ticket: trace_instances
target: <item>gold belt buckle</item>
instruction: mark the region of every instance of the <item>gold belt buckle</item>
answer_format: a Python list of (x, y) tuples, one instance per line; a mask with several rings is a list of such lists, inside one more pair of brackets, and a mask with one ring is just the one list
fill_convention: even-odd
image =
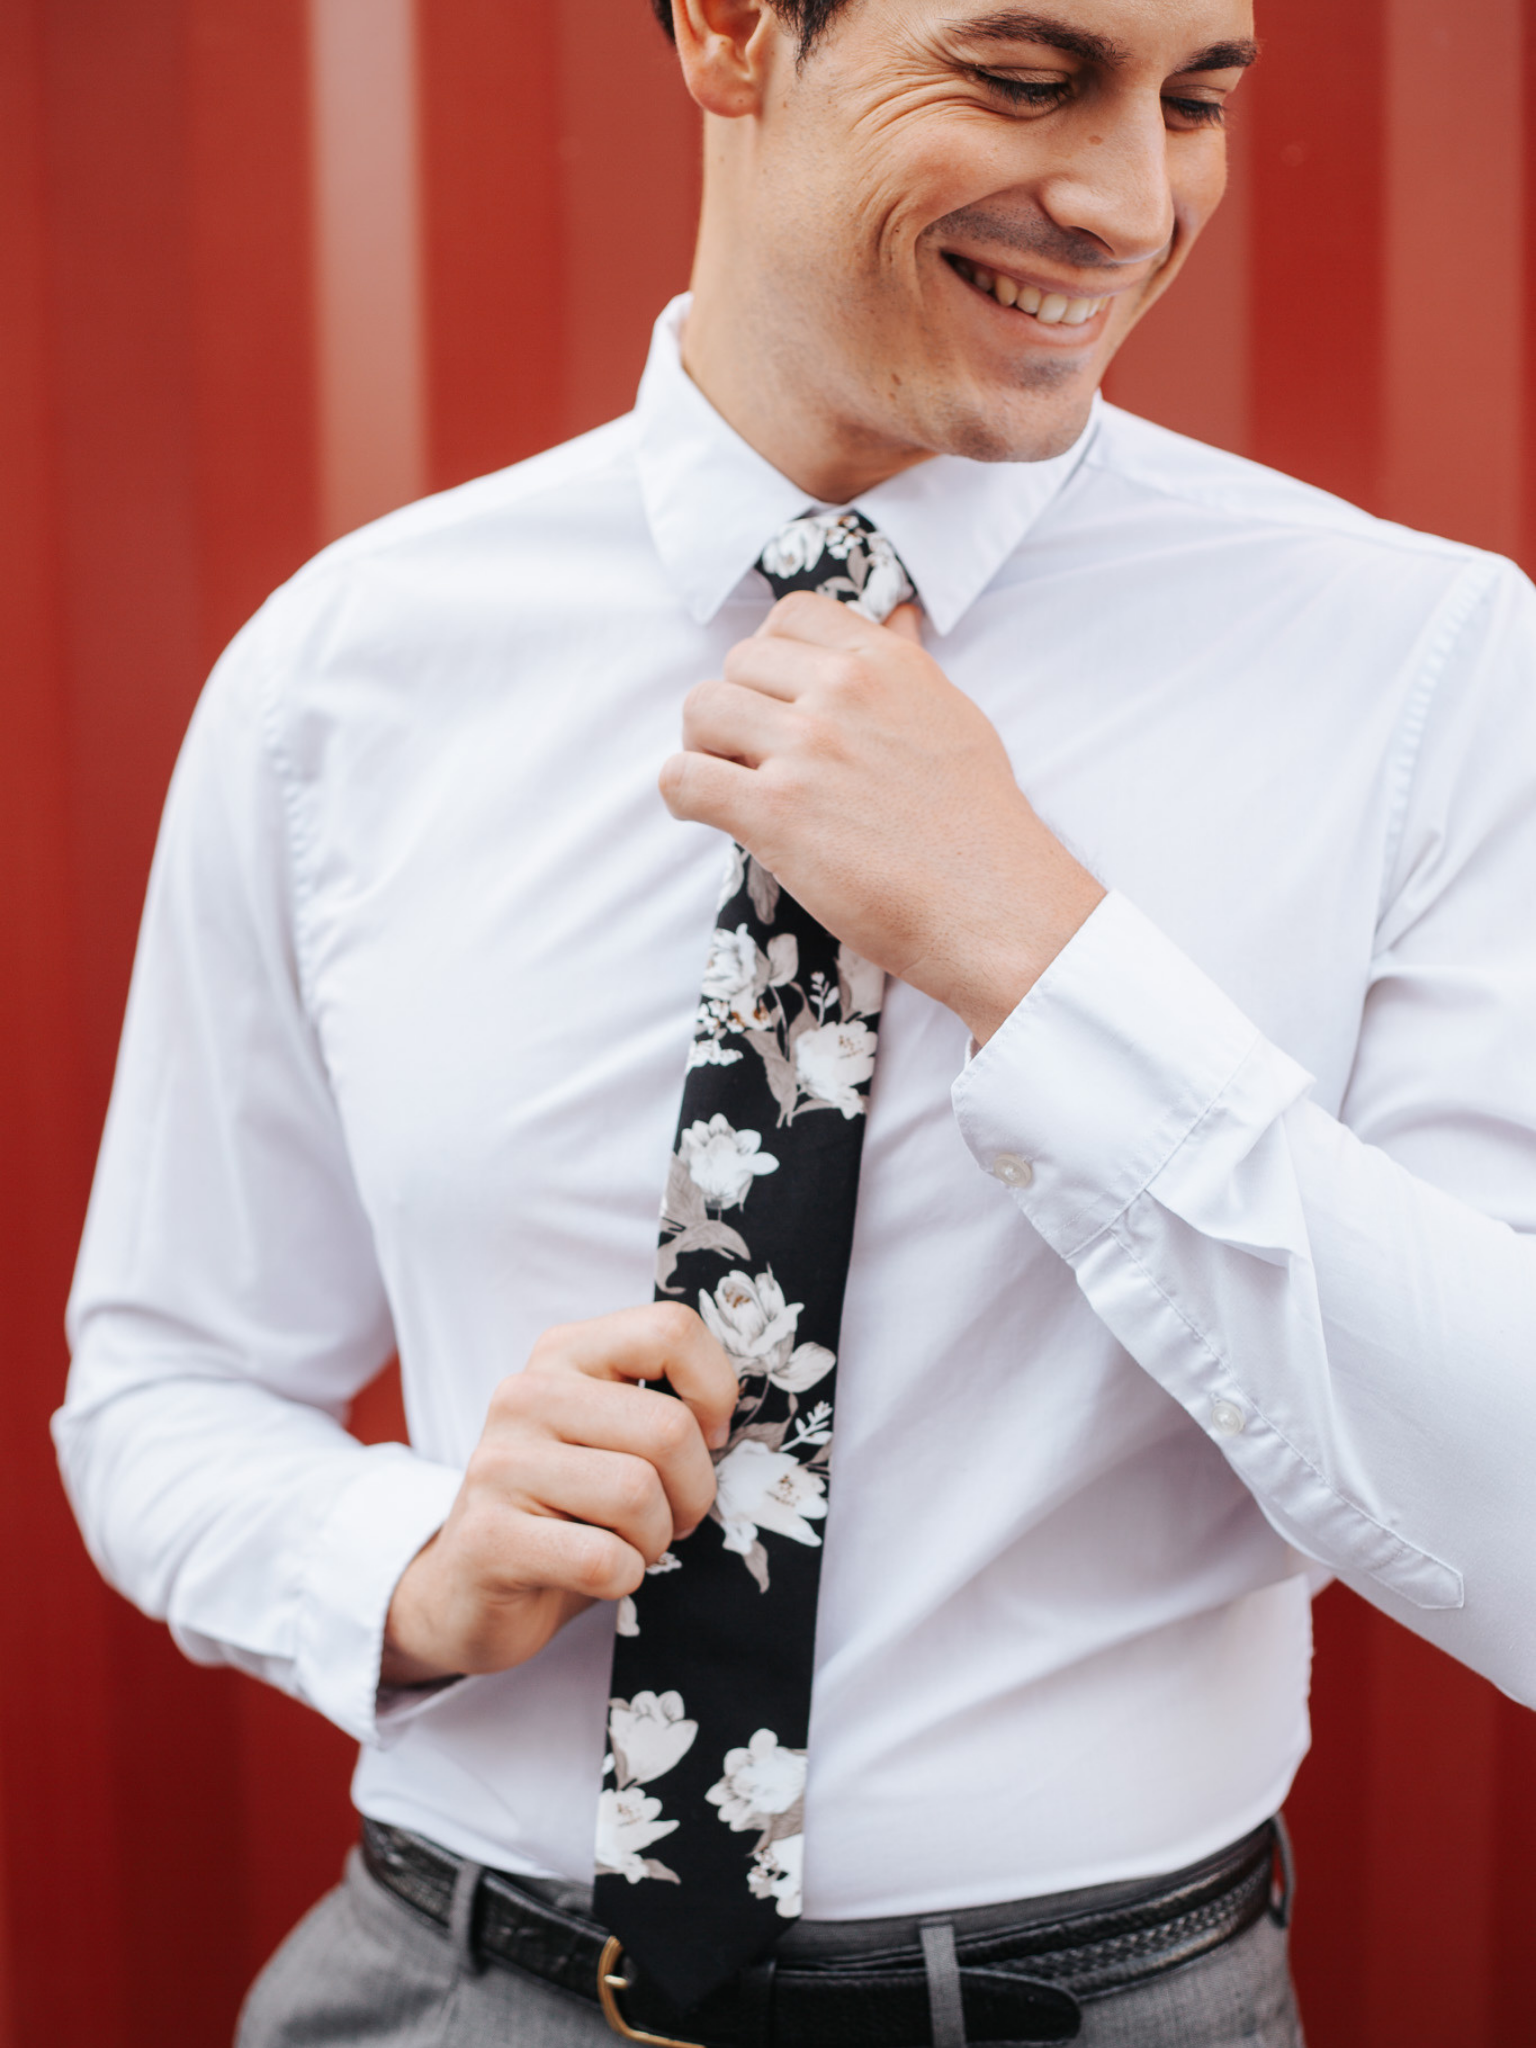
[(603, 2014), (613, 2032), (629, 2041), (647, 2044), (647, 2048), (702, 2048), (702, 2044), (681, 2042), (674, 2039), (634, 2029), (628, 2024), (619, 2007), (616, 1994), (629, 1988), (627, 1979), (620, 1971), (623, 1955), (622, 1943), (611, 1935), (604, 1945), (599, 1959), (597, 1973), (598, 1995)]

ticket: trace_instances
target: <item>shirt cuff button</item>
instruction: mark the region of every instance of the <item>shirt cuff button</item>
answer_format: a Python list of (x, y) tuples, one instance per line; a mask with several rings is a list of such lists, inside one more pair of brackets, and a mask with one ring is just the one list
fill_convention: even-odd
[(1233, 1437), (1242, 1433), (1245, 1428), (1246, 1418), (1241, 1408), (1233, 1402), (1223, 1399), (1217, 1399), (1212, 1402), (1211, 1415), (1211, 1429), (1213, 1434), (1219, 1437)]
[(1016, 1188), (1028, 1188), (1034, 1179), (1034, 1170), (1030, 1162), (1015, 1154), (1001, 1153), (994, 1158), (991, 1167), (992, 1174), (1005, 1185)]

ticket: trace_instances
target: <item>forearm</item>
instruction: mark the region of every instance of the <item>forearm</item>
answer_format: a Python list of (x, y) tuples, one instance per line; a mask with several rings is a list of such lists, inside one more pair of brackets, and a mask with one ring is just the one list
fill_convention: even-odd
[(112, 1583), (146, 1612), (168, 1621), (182, 1649), (200, 1662), (233, 1664), (306, 1701), (359, 1740), (377, 1740), (376, 1699), (385, 1612), (396, 1580), (449, 1510), (460, 1476), (395, 1445), (364, 1447), (328, 1414), (245, 1380), (208, 1371), (138, 1375), (127, 1387), (86, 1349), (77, 1360), (69, 1399), (53, 1425), (66, 1485), (94, 1559)]

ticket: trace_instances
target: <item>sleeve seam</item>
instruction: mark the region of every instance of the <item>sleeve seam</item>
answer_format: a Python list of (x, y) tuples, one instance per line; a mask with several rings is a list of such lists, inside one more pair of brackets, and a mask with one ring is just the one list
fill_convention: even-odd
[(1414, 788), (1418, 777), (1430, 712), (1457, 642), (1480, 605), (1492, 594), (1499, 564), (1485, 559), (1473, 564), (1454, 585), (1440, 607), (1440, 617), (1417, 679), (1399, 721), (1396, 755), (1392, 765), (1393, 790), (1382, 855), (1381, 884), (1376, 916), (1378, 927), (1395, 894), (1396, 872)]
[(305, 912), (309, 901), (309, 873), (305, 857), (313, 851), (300, 815), (289, 755), (278, 726), (276, 692), (270, 670), (264, 661), (259, 696), (261, 736), (277, 792), (284, 826), (284, 847), (289, 878), (294, 953), (300, 1003), (314, 1030), (316, 979)]

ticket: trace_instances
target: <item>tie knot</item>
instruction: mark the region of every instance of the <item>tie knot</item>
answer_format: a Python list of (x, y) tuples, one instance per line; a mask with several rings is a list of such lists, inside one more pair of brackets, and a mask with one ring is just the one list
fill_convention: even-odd
[(826, 513), (809, 511), (788, 522), (765, 548), (757, 564), (777, 600), (793, 591), (804, 590), (831, 596), (881, 624), (898, 605), (916, 599), (915, 589), (892, 545), (860, 512)]

